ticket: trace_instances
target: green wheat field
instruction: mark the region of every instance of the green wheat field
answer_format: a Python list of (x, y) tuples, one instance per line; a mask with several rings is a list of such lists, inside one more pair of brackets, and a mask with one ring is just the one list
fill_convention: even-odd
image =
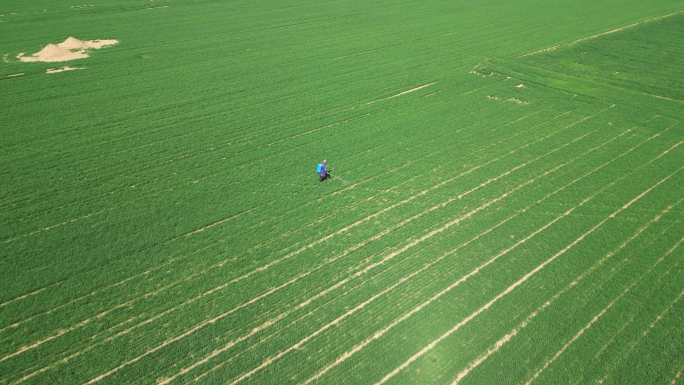
[[(0, 8), (0, 385), (211, 384), (372, 384), (444, 385), (467, 384), (684, 384), (684, 4), (675, 0), (563, 0), (559, 1), (359, 0), (3, 0)], [(66, 62), (25, 62), (19, 59), (72, 36), (80, 40), (117, 39), (119, 44), (85, 51), (90, 57)], [(327, 158), (333, 178), (319, 183), (314, 166)]]

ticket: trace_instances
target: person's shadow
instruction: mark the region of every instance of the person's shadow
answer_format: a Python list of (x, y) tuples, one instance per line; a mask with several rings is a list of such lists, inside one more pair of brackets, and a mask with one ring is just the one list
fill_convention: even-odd
[(320, 183), (328, 179), (332, 178), (330, 171), (326, 171), (324, 172), (319, 174)]

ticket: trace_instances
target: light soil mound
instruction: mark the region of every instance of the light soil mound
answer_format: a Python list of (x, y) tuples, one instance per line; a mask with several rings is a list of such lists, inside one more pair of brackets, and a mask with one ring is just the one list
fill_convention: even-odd
[(109, 40), (102, 40), (100, 39), (87, 41), (83, 41), (73, 37), (68, 37), (64, 42), (57, 44), (61, 47), (70, 50), (96, 49), (98, 49), (117, 44), (119, 41), (111, 39)]
[(98, 49), (118, 44), (118, 40), (97, 40), (83, 41), (73, 37), (69, 37), (61, 43), (57, 44), (48, 44), (40, 51), (30, 56), (26, 56), (22, 53), (16, 57), (23, 62), (62, 62), (81, 59), (89, 57), (88, 50), (94, 49)]
[(88, 54), (84, 51), (80, 50), (78, 51), (74, 51), (63, 48), (55, 44), (48, 44), (40, 51), (30, 56), (25, 56), (22, 54), (16, 57), (23, 62), (59, 62), (75, 60), (87, 58)]

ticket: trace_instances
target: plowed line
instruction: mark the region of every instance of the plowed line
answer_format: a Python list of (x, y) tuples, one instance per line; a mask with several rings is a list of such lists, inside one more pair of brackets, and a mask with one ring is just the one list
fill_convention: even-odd
[(257, 209), (255, 208), (250, 208), (250, 209), (236, 213), (222, 219), (203, 226), (180, 235), (172, 239), (173, 240), (183, 237), (188, 237), (200, 233), (204, 231), (223, 224), (230, 221), (238, 218)]
[[(642, 337), (647, 336), (655, 327), (674, 307), (684, 296), (684, 291), (682, 291), (678, 297), (673, 301), (660, 313), (657, 316), (649, 325), (647, 329), (642, 332)], [(671, 250), (671, 252), (673, 251), (675, 250)], [(677, 246), (679, 245), (678, 242)]]
[[(673, 300), (668, 307), (665, 308), (649, 325), (642, 333), (640, 337), (630, 342), (628, 349), (621, 354), (621, 357), (629, 357), (632, 351), (637, 347), (639, 343), (644, 337), (648, 336), (658, 323), (669, 313), (679, 300), (681, 300), (684, 296), (684, 291), (682, 291), (678, 297)], [(676, 248), (680, 246), (683, 241), (684, 243), (684, 238), (681, 238), (672, 248), (668, 250), (667, 254), (673, 253)], [(606, 369), (602, 378), (604, 380), (608, 378), (610, 369)], [(615, 365), (621, 361), (623, 359), (619, 359)]]
[(391, 96), (374, 100), (367, 102), (367, 106), (368, 105), (378, 102), (388, 100), (407, 94), (418, 91), (418, 90), (429, 87), (437, 83), (438, 82), (430, 82), (432, 83), (423, 84), (396, 94)]
[(622, 250), (652, 225), (657, 222), (674, 207), (683, 201), (681, 199), (674, 204), (667, 207), (663, 210), (651, 220), (642, 226), (633, 234), (619, 245), (619, 246), (608, 253), (595, 263), (588, 269), (575, 278), (572, 282), (556, 293), (549, 299), (531, 313), (521, 322), (487, 349), (487, 351), (468, 363), (468, 365), (458, 373), (452, 383), (452, 385), (457, 385), (476, 368), (497, 352), (522, 330), (526, 327), (543, 311), (550, 306), (560, 297), (576, 286), (583, 280), (616, 254)]
[[(273, 261), (246, 274), (238, 277), (221, 286), (211, 291), (219, 290), (231, 284), (248, 278), (252, 275), (265, 270), (272, 266), (315, 246), (324, 241), (336, 235), (341, 234), (358, 225), (374, 218), (385, 212), (416, 199), (445, 184), (456, 179), (461, 176), (468, 174), (479, 168), (484, 167), (481, 165), (472, 168), (453, 177), (439, 183), (412, 196), (344, 227), (329, 235), (311, 243), (277, 260)], [(227, 312), (217, 316), (209, 320), (206, 320), (180, 335), (172, 338), (134, 358), (88, 381), (83, 385), (89, 385), (97, 382), (104, 378), (108, 377), (125, 367), (130, 365), (170, 344), (186, 337), (207, 325), (215, 322), (233, 313), (235, 309), (232, 309)], [(510, 151), (507, 155), (518, 151), (538, 141), (543, 140), (567, 128), (569, 128), (581, 123), (613, 107), (612, 106), (603, 110), (592, 116), (585, 117), (557, 131), (539, 139), (533, 142), (529, 142), (518, 148)], [(249, 301), (244, 304), (250, 304), (256, 301)], [(257, 299), (265, 297), (262, 293)], [(290, 282), (280, 286), (288, 286)], [(490, 163), (495, 160), (490, 160), (486, 164)], [(294, 280), (300, 279), (295, 276)], [(276, 291), (269, 291), (268, 294)]]
[(582, 38), (576, 40), (566, 44), (561, 43), (545, 48), (521, 55), (519, 58), (531, 56), (547, 52), (556, 50), (562, 47), (570, 47), (588, 40), (592, 40), (611, 34), (624, 31), (647, 23), (658, 21), (678, 15), (684, 12), (684, 11), (677, 11), (668, 14), (644, 19), (637, 22), (620, 27), (607, 31)]
[[(77, 298), (67, 303), (39, 314), (39, 315), (46, 314), (50, 314), (63, 307), (89, 296), (88, 294), (86, 296)], [(348, 186), (331, 194), (331, 197), (352, 189), (365, 182), (366, 181), (361, 181), (349, 186)], [(529, 117), (542, 112), (540, 111), (536, 111), (510, 122), (505, 123), (502, 127), (504, 127), (510, 124), (514, 124)], [(533, 128), (553, 121), (570, 113), (570, 111), (568, 111), (555, 116), (549, 120), (533, 126)], [(394, 172), (403, 169), (413, 162), (408, 162), (389, 171), (390, 172)], [(10, 327), (16, 327), (25, 322), (36, 317), (30, 317), (30, 318), (14, 324)], [(213, 245), (208, 245), (194, 252), (196, 253), (212, 246)], [(523, 132), (521, 131), (512, 136), (508, 139), (518, 136)], [(251, 248), (254, 250), (262, 246), (262, 243)], [(496, 146), (499, 142), (498, 142), (484, 148)], [(322, 201), (325, 198), (319, 198), (318, 202)], [(8, 328), (2, 328), (0, 331), (1, 332)], [(371, 176), (368, 180), (376, 178)], [(393, 188), (390, 188), (385, 191), (389, 191)], [(325, 215), (323, 219), (328, 218)], [(310, 226), (308, 225), (303, 227), (305, 228)], [(276, 242), (275, 239), (270, 242)], [(479, 150), (473, 153), (482, 151)], [(130, 280), (130, 278), (125, 280), (126, 281)], [(175, 239), (180, 237), (176, 237)]]
[(15, 328), (36, 318), (43, 315), (48, 315), (68, 306), (73, 304), (98, 295), (102, 292), (109, 289), (123, 285), (128, 282), (139, 277), (148, 275), (153, 272), (161, 269), (172, 262), (174, 260), (170, 260), (166, 262), (156, 266), (143, 272), (129, 277), (125, 279), (106, 286), (79, 297), (73, 299), (65, 303), (43, 312), (38, 313), (19, 321), (13, 323), (0, 329), (0, 333), (4, 332), (9, 329)]
[[(437, 229), (426, 234), (395, 252), (385, 258), (392, 258), (394, 253), (401, 253), (407, 248), (412, 247), (425, 240), (448, 229), (450, 227), (468, 218), (491, 205), (505, 198), (514, 192), (526, 186), (543, 177), (556, 171), (580, 157), (579, 156), (565, 163), (546, 171), (546, 172), (519, 185), (500, 196), (491, 200), (466, 214), (449, 222)], [(329, 328), (338, 324), (346, 318), (360, 310), (368, 304), (396, 287), (410, 278), (418, 272), (416, 272), (404, 278), (397, 283), (375, 295), (368, 300), (349, 311), (293, 346), (268, 359), (257, 368), (240, 376), (234, 383), (236, 383), (250, 376), (269, 365), (291, 351), (297, 349), (308, 341)], [(607, 143), (612, 141), (616, 138), (625, 134), (630, 130), (628, 130), (611, 139)], [(377, 265), (384, 263), (385, 259), (377, 262)], [(568, 142), (560, 147), (564, 147), (572, 142)], [(365, 273), (367, 269), (358, 273)], [(555, 152), (559, 148), (550, 151)], [(374, 266), (370, 265), (368, 270)], [(595, 150), (591, 149), (589, 152)], [(596, 146), (601, 147), (602, 145)]]
[[(583, 240), (607, 222), (639, 200), (661, 184), (666, 182), (684, 168), (684, 166), (678, 169), (673, 173), (662, 179), (651, 187), (644, 191), (584, 233), (551, 257), (547, 259), (500, 293), (490, 301), (462, 320), (445, 333), (421, 349), (399, 366), (387, 374), (379, 381), (374, 384), (379, 385), (383, 384), (424, 355), (430, 351), (443, 340), (452, 335), (462, 327), (488, 309), (501, 299), (506, 296), (529, 279)], [(595, 195), (585, 198), (580, 205), (585, 203)], [(566, 215), (577, 207), (570, 209), (563, 214)]]
[[(201, 298), (225, 287), (223, 286), (208, 291), (197, 297), (183, 303), (173, 308), (156, 315), (113, 336), (107, 338), (100, 343), (91, 346), (68, 356), (64, 359), (57, 361), (47, 367), (51, 367), (61, 362), (65, 363), (87, 351), (91, 350), (95, 347), (127, 334), (131, 332), (132, 330), (150, 323), (176, 310), (180, 307), (196, 301), (196, 300)], [(175, 286), (176, 282), (158, 289), (151, 293), (146, 293), (142, 298), (147, 298), (169, 288), (170, 287)], [(23, 380), (28, 379), (40, 373), (45, 371), (46, 367), (33, 372), (23, 377)], [(216, 267), (223, 266), (220, 262), (219, 264), (213, 265), (208, 269), (199, 273), (183, 279), (186, 280)], [(349, 250), (336, 258), (331, 259), (329, 261), (337, 259), (359, 248), (360, 246)], [(133, 302), (129, 301), (114, 308), (117, 309), (123, 306), (130, 306)], [(310, 272), (296, 278), (299, 279), (311, 273)], [(380, 237), (374, 237), (366, 242), (367, 243)], [(287, 283), (290, 284), (294, 282), (293, 279)], [(383, 232), (383, 236), (389, 232)], [(58, 333), (57, 337), (63, 335)], [(22, 380), (16, 383), (24, 382)], [(560, 117), (566, 113), (559, 115)], [(54, 339), (53, 337), (48, 340)]]
[(684, 370), (679, 370), (673, 378), (670, 383), (672, 385), (676, 385), (676, 384), (682, 376)]
[[(454, 283), (452, 289), (459, 285), (488, 265), (518, 246), (564, 217), (568, 215), (574, 210), (584, 204), (586, 200), (578, 206), (572, 208), (562, 215), (536, 231), (527, 237), (501, 252), (471, 272)], [(670, 128), (653, 135), (625, 152), (595, 168), (537, 201), (532, 205), (537, 205), (547, 199), (588, 176), (589, 176), (602, 169), (611, 163), (625, 156), (649, 141), (659, 136)], [(343, 362), (354, 354), (360, 351), (373, 341), (381, 337), (390, 329), (383, 332), (376, 332), (373, 336), (368, 338), (355, 346), (352, 350), (344, 353), (337, 358), (335, 362), (324, 369), (305, 382), (307, 384), (320, 377), (326, 372)], [(408, 313), (404, 316), (394, 321), (390, 324), (390, 328), (412, 315)], [(617, 182), (613, 182), (590, 196), (589, 200), (611, 186)], [(650, 162), (653, 162), (670, 151), (672, 147)], [(524, 209), (525, 212), (532, 204)], [(580, 157), (585, 156), (583, 153)]]
[(649, 273), (677, 248), (684, 240), (684, 238), (681, 238), (674, 247), (669, 250), (657, 260), (655, 264), (649, 268), (649, 270), (642, 274), (626, 288), (597, 314), (583, 327), (554, 354), (552, 358), (548, 359), (544, 364), (524, 385), (529, 385), (537, 379), (541, 373), (557, 360), (567, 349), (589, 329), (620, 299), (635, 286)]
[(62, 282), (58, 282), (38, 289), (25, 294), (6, 301), (2, 303), (0, 303), (0, 308), (4, 307), (11, 304), (36, 295), (52, 287), (58, 285)]

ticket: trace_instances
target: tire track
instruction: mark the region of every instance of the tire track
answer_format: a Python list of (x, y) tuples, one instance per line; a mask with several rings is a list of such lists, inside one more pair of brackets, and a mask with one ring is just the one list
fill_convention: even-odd
[(398, 93), (388, 97), (377, 99), (375, 99), (366, 103), (368, 105), (383, 101), (389, 100), (398, 97), (402, 96), (406, 94), (412, 93), (422, 89), (430, 87), (438, 83), (435, 81), (433, 82), (432, 82), (416, 86), (412, 88)]
[[(60, 281), (53, 283), (35, 290), (31, 291), (27, 293), (11, 299), (9, 299), (1, 303), (0, 304), (0, 308), (7, 306), (13, 303), (21, 301), (28, 298), (36, 295), (48, 289), (61, 284), (63, 282)], [(0, 333), (2, 330), (0, 328)]]
[(682, 375), (684, 371), (684, 368), (678, 371), (670, 382), (671, 385), (676, 385), (680, 378), (682, 378)]
[[(412, 247), (427, 239), (472, 216), (489, 206), (505, 198), (514, 192), (532, 183), (537, 180), (558, 170), (568, 164), (580, 158), (590, 152), (631, 131), (627, 130), (604, 144), (597, 146), (565, 163), (546, 171), (546, 172), (519, 185), (500, 196), (457, 218), (428, 233), (417, 239), (400, 249), (390, 254), (378, 262), (357, 273), (359, 275), (366, 272), (372, 268), (385, 262), (386, 260), (394, 257), (393, 253), (399, 253), (404, 251), (408, 248)], [(336, 326), (346, 318), (357, 312), (376, 299), (397, 287), (418, 273), (414, 272), (409, 276), (403, 278), (397, 283), (375, 295), (368, 300), (348, 311), (344, 314), (294, 345), (270, 358), (266, 359), (262, 365), (240, 377), (236, 382), (249, 377), (258, 371), (262, 370), (273, 362), (281, 358), (288, 353), (292, 351), (297, 350), (304, 344), (331, 327)], [(231, 342), (228, 348), (232, 347), (235, 344)], [(306, 305), (312, 300), (301, 303)], [(472, 189), (469, 191), (474, 191), (477, 189)]]
[(524, 385), (530, 385), (551, 365), (578, 339), (597, 322), (602, 318), (605, 313), (611, 309), (614, 304), (618, 301), (643, 279), (645, 275), (649, 273), (676, 249), (684, 240), (682, 237), (671, 249), (658, 259), (654, 265), (650, 267), (648, 271), (642, 274), (635, 280), (598, 313), (555, 353), (551, 358), (546, 360), (543, 365), (531, 378), (526, 381)]
[[(432, 261), (418, 271), (410, 274), (411, 277), (426, 269), (478, 239), (514, 218), (524, 213), (528, 210), (580, 180), (612, 162), (612, 161), (606, 163), (602, 166), (562, 187), (550, 194), (548, 194), (543, 198), (512, 215), (470, 240), (460, 245)], [(236, 340), (231, 342), (223, 348), (215, 350), (211, 355), (211, 359), (221, 353), (226, 351), (238, 343), (256, 334), (256, 332), (241, 337)], [(319, 378), (326, 372), (339, 364), (343, 361), (340, 361), (331, 365), (306, 382), (309, 383)], [(195, 382), (204, 377), (209, 373), (223, 366), (227, 362), (222, 362), (194, 379)], [(614, 138), (583, 153), (574, 159), (578, 159), (614, 140)], [(650, 139), (648, 139), (627, 152), (623, 153), (620, 157), (624, 156), (645, 143)], [(188, 373), (190, 367), (185, 367), (182, 374)], [(179, 376), (166, 378), (163, 380), (172, 380)], [(194, 363), (191, 368), (198, 367)], [(302, 304), (310, 302), (309, 299)], [(259, 332), (263, 328), (258, 328)], [(627, 129), (627, 132), (632, 131)], [(624, 133), (618, 136), (624, 135)], [(208, 360), (202, 360), (203, 362)], [(657, 137), (658, 135), (651, 138)], [(557, 171), (557, 169), (552, 171)]]
[(537, 55), (538, 54), (557, 50), (561, 48), (570, 47), (586, 41), (593, 40), (608, 35), (620, 32), (637, 27), (643, 24), (655, 22), (684, 13), (683, 10), (678, 11), (659, 16), (646, 18), (636, 22), (610, 30), (575, 40), (569, 43), (559, 43), (555, 45), (518, 56), (520, 58)]
[[(328, 235), (310, 243), (282, 257), (235, 278), (223, 285), (219, 286), (220, 290), (230, 285), (246, 279), (256, 274), (266, 270), (277, 264), (282, 262), (318, 245), (335, 236), (346, 233), (351, 229), (359, 225), (369, 221), (390, 210), (410, 202), (435, 190), (436, 189), (461, 177), (471, 173), (506, 156), (516, 153), (533, 144), (546, 139), (566, 129), (573, 127), (586, 121), (614, 107), (610, 106), (600, 111), (593, 115), (587, 116), (560, 129), (545, 136), (529, 142), (498, 157), (492, 159), (481, 165), (473, 167), (453, 177), (447, 179), (405, 199), (358, 220)], [(230, 314), (234, 313), (233, 308), (227, 312), (208, 320), (206, 320), (180, 335), (167, 340), (160, 345), (94, 378), (83, 385), (90, 385), (110, 376), (125, 367), (130, 365), (151, 354), (171, 344), (192, 334), (196, 331), (225, 317)], [(295, 281), (289, 280), (284, 287)], [(269, 295), (276, 291), (267, 291)], [(249, 304), (253, 303), (250, 299)], [(262, 298), (261, 295), (257, 298)]]
[[(42, 315), (51, 314), (57, 311), (75, 303), (94, 296), (96, 294), (101, 294), (102, 289), (97, 291), (75, 299), (57, 307), (44, 312), (39, 313), (24, 320), (14, 323), (7, 327), (0, 329), (0, 333), (8, 329), (17, 327)], [(228, 260), (223, 260), (200, 272), (200, 275), (216, 268), (223, 267)], [(137, 276), (130, 277), (122, 281), (109, 286), (108, 288), (117, 287), (129, 281)], [(155, 294), (158, 294), (167, 289), (176, 286), (171, 284), (155, 290)], [(531, 113), (515, 120), (513, 123), (520, 121), (537, 113)], [(559, 115), (548, 121), (553, 121), (559, 117), (567, 115), (568, 111)], [(187, 277), (180, 280), (175, 281), (176, 284), (184, 282), (188, 280)], [(122, 305), (126, 307), (134, 304), (130, 301), (128, 301)], [(393, 170), (399, 170), (409, 165), (407, 164), (397, 167)], [(207, 246), (196, 251), (196, 253), (212, 246), (213, 245), (207, 245)], [(173, 261), (170, 261), (153, 270), (158, 270), (165, 265)], [(149, 299), (150, 293), (146, 293), (144, 297)], [(257, 249), (262, 245), (256, 245), (253, 249)], [(543, 122), (538, 125), (546, 124), (548, 122)], [(276, 238), (270, 242), (277, 242)], [(190, 279), (198, 275), (191, 275)], [(149, 271), (144, 273), (144, 275), (148, 275)], [(510, 123), (510, 122), (503, 125), (504, 127)], [(105, 310), (101, 310), (100, 313), (107, 311)], [(176, 261), (182, 259), (177, 257)], [(319, 201), (323, 199), (324, 198), (320, 198)], [(190, 256), (195, 254), (193, 252)], [(304, 226), (308, 227), (309, 225)]]
[(588, 269), (583, 272), (570, 283), (560, 290), (529, 314), (526, 318), (498, 340), (483, 353), (473, 360), (468, 363), (455, 377), (450, 385), (457, 385), (474, 370), (496, 353), (509, 342), (521, 331), (525, 328), (542, 312), (551, 305), (559, 298), (575, 287), (582, 281), (615, 255), (621, 251), (635, 239), (639, 237), (642, 233), (683, 201), (681, 199), (673, 204), (668, 206), (645, 224), (641, 226), (629, 237), (625, 240), (617, 247), (609, 252), (596, 262)]
[[(532, 206), (538, 205), (540, 203), (562, 191), (568, 187), (589, 176), (604, 168), (615, 161), (627, 155), (649, 141), (656, 138), (669, 129), (667, 128), (643, 141), (625, 152), (593, 169), (556, 190), (524, 209), (526, 211)], [(478, 273), (481, 269), (494, 262), (499, 258), (515, 248), (569, 214), (577, 208), (586, 203), (586, 200), (578, 206), (571, 208), (570, 212), (566, 211), (566, 214), (553, 220), (527, 237), (519, 241), (511, 247), (505, 249), (482, 265), (457, 281), (452, 288), (454, 288), (462, 283), (471, 276)], [(319, 378), (327, 372), (343, 362), (375, 340), (383, 336), (389, 329), (383, 333), (377, 332), (371, 337), (354, 346), (350, 351), (344, 353), (336, 359), (334, 363), (326, 367), (304, 383), (307, 384)], [(610, 187), (617, 182), (613, 182), (591, 195), (588, 199), (592, 199), (601, 192)], [(667, 150), (657, 158), (653, 159), (650, 163), (658, 159), (666, 154), (677, 146), (683, 142), (679, 142), (676, 146)], [(411, 315), (403, 317), (399, 321), (395, 320), (390, 326), (394, 326)], [(580, 157), (585, 156), (583, 153)]]
[[(506, 296), (529, 279), (565, 253), (581, 242), (599, 228), (656, 188), (670, 179), (682, 170), (683, 166), (659, 181), (641, 193), (585, 232), (558, 252), (544, 261), (497, 295), (491, 300), (455, 325), (445, 333), (440, 336), (414, 354), (402, 364), (394, 369), (384, 376), (381, 380), (376, 382), (375, 385), (381, 385), (385, 383), (409, 366), (418, 359), (430, 351), (443, 340), (452, 335), (462, 327), (487, 310), (502, 298)], [(595, 196), (593, 193), (589, 198), (585, 198), (580, 205), (582, 205)], [(566, 211), (563, 215), (567, 216), (579, 205)]]
[[(674, 307), (684, 296), (684, 291), (682, 291), (678, 297), (673, 301), (661, 312), (657, 316), (641, 334), (641, 336), (637, 339), (630, 342), (628, 350), (621, 357), (628, 357), (631, 353), (638, 345), (641, 340), (649, 335), (651, 332), (657, 325)], [(601, 380), (605, 381), (609, 377), (611, 368), (607, 368), (603, 373)], [(684, 241), (683, 237), (678, 243), (667, 252), (671, 253)], [(614, 367), (618, 365), (622, 360), (620, 357), (613, 366)]]
[[(141, 273), (136, 274), (122, 280), (93, 291), (89, 293), (71, 300), (63, 304), (57, 306), (46, 311), (32, 315), (20, 321), (17, 321), (1, 328), (0, 333), (2, 333), (10, 329), (13, 329), (40, 316), (51, 314), (70, 305), (80, 302), (89, 298), (96, 297), (104, 291), (121, 286), (135, 279), (146, 276), (152, 273), (152, 272), (160, 270), (167, 265), (173, 262), (173, 259), (156, 266)], [(38, 294), (38, 290), (34, 293)]]
[[(527, 118), (537, 114), (543, 111), (540, 110), (523, 116), (522, 117), (510, 122), (508, 122), (500, 127), (504, 127), (510, 124), (514, 124)], [(566, 115), (571, 112), (568, 112), (560, 114), (547, 121), (535, 125), (531, 128), (546, 124), (554, 120)], [(408, 162), (408, 163), (387, 172), (393, 172), (401, 169), (409, 165), (412, 162)], [(519, 131), (510, 138), (520, 135), (523, 131)], [(306, 225), (299, 229), (300, 231), (310, 226), (311, 225)], [(340, 191), (331, 194), (331, 196), (337, 195), (342, 192)], [(256, 250), (263, 245), (258, 245), (252, 249)], [(277, 241), (277, 239), (274, 239), (267, 243), (273, 243)], [(296, 209), (283, 214), (287, 215), (293, 211), (296, 211)], [(318, 202), (322, 201), (325, 197), (320, 197)], [(494, 144), (486, 147), (485, 148), (491, 147), (497, 144), (495, 142)], [(304, 207), (310, 204), (307, 203), (300, 207)], [(356, 187), (356, 183), (354, 186), (349, 186), (352, 188)], [(473, 153), (473, 154), (483, 150), (482, 149)], [(166, 241), (165, 244), (172, 240), (172, 239)], [(506, 141), (505, 137), (501, 142)], [(184, 258), (178, 258), (179, 261)], [(115, 208), (111, 208), (110, 211)], [(375, 178), (372, 177), (368, 179)]]

